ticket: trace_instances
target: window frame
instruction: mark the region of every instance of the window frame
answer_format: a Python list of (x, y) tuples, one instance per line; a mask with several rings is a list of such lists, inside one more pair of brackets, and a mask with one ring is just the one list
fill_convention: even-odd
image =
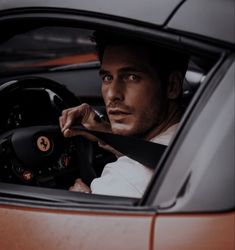
[[(188, 166), (182, 167), (180, 165), (174, 167), (179, 172), (186, 177), (183, 179), (176, 178), (169, 175), (170, 169), (175, 159), (183, 158), (183, 153), (180, 153), (180, 148), (190, 134), (190, 127), (196, 122), (199, 115), (203, 112), (203, 108), (207, 106), (217, 88), (223, 84), (224, 77), (226, 77), (230, 67), (234, 67), (234, 53), (223, 54), (218, 62), (203, 85), (202, 84), (192, 101), (183, 120), (179, 132), (178, 130), (177, 138), (173, 141), (174, 146), (169, 148), (171, 151), (169, 157), (165, 156), (159, 164), (159, 174), (155, 175), (155, 179), (150, 184), (151, 188), (145, 192), (149, 192), (148, 197), (144, 197), (145, 204), (150, 204), (156, 207), (159, 212), (167, 213), (182, 212), (207, 212), (212, 211), (216, 212), (229, 211), (234, 210), (235, 204), (226, 208), (224, 208), (222, 204), (218, 204), (218, 206), (213, 208), (212, 204), (206, 205), (202, 203), (200, 208), (195, 202), (196, 201), (187, 196), (187, 200), (191, 200), (183, 207), (177, 206), (177, 201), (184, 198), (186, 188), (190, 189), (189, 181), (192, 170)], [(178, 198), (180, 192), (184, 194)], [(165, 197), (169, 196), (165, 201)], [(170, 188), (171, 185), (175, 188)]]
[[(33, 11), (29, 8), (10, 12), (0, 17), (0, 26), (9, 21), (14, 23), (20, 21), (27, 22), (31, 20), (37, 21), (42, 20), (47, 22), (58, 23), (87, 28), (96, 27), (98, 29), (115, 30), (121, 33), (130, 34), (137, 38), (145, 37), (147, 40), (153, 41), (160, 39), (159, 44), (170, 45), (168, 46), (181, 49), (183, 47), (190, 51), (196, 52), (203, 55), (210, 55), (218, 57), (223, 54), (227, 53), (227, 49), (223, 47), (219, 47), (215, 44), (210, 44), (205, 41), (201, 37), (197, 38), (193, 38), (179, 34), (175, 30), (174, 32), (161, 28), (145, 24), (138, 25), (138, 23), (112, 19), (109, 20), (105, 17), (92, 16), (92, 13), (87, 12), (87, 13), (74, 14), (67, 10), (58, 10), (51, 8), (46, 8), (34, 9)], [(145, 194), (145, 196), (140, 200), (125, 198), (118, 198), (106, 197), (102, 200), (102, 196), (91, 195), (93, 196), (88, 198), (86, 194), (75, 195), (78, 202), (77, 205), (70, 203), (71, 207), (83, 207), (82, 203), (79, 203), (79, 197), (84, 198), (85, 207), (91, 208), (106, 209), (112, 208), (119, 209), (123, 209), (140, 211), (144, 210), (149, 211), (156, 211), (157, 207), (153, 205), (154, 192), (158, 189), (153, 184), (156, 179), (157, 174), (156, 172), (148, 189), (150, 193), (149, 195)], [(167, 151), (161, 163), (162, 167), (166, 159), (169, 154), (173, 155), (176, 154), (177, 148), (172, 144)], [(26, 203), (32, 206), (38, 206), (42, 201), (31, 201), (26, 197)], [(13, 203), (19, 203), (23, 194), (21, 194), (12, 200)], [(8, 186), (5, 184), (0, 184), (10, 191), (10, 190), (14, 190), (13, 186)], [(183, 133), (178, 133), (176, 137), (183, 138)], [(57, 194), (57, 190), (51, 191), (52, 196)], [(213, 75), (217, 68), (213, 69), (211, 74)], [(196, 105), (196, 98), (191, 106)], [(118, 201), (114, 205), (113, 203), (114, 199)], [(70, 192), (64, 191), (66, 196)], [(183, 128), (183, 124), (179, 130), (180, 132)], [(69, 194), (72, 198), (75, 194)], [(9, 200), (5, 199), (5, 202), (11, 202)], [(186, 115), (184, 120), (188, 119)], [(58, 202), (55, 206), (59, 206)], [(209, 80), (204, 81), (209, 83)]]

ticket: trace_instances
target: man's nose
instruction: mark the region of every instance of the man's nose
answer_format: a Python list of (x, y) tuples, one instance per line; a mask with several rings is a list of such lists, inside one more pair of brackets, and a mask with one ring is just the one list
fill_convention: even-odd
[(107, 96), (110, 101), (119, 100), (124, 100), (124, 93), (125, 89), (123, 83), (121, 82), (117, 79), (113, 81), (112, 82), (109, 86), (107, 93)]

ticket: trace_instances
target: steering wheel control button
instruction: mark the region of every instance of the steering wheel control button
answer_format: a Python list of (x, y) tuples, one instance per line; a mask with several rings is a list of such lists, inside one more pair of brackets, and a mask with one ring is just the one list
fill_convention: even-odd
[(48, 137), (46, 136), (39, 136), (37, 139), (36, 143), (37, 147), (39, 150), (40, 151), (46, 153), (50, 151), (52, 147), (51, 143)]
[(28, 182), (32, 180), (33, 178), (33, 173), (31, 171), (25, 170), (22, 174), (22, 176), (23, 180)]

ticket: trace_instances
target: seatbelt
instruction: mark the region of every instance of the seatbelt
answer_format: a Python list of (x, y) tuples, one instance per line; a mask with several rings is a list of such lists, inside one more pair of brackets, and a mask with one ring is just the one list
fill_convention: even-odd
[(119, 135), (116, 134), (97, 131), (87, 129), (81, 125), (76, 126), (72, 126), (71, 129), (76, 130), (84, 131), (89, 133), (95, 136), (116, 150), (128, 157), (152, 169), (155, 169), (157, 164), (164, 152), (167, 146), (161, 144), (155, 143), (138, 138), (134, 137)]

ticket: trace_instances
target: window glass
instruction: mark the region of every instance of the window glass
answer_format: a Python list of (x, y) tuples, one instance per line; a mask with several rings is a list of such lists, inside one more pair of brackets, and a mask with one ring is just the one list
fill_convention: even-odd
[(95, 44), (92, 41), (92, 31), (83, 29), (66, 27), (45, 27), (31, 30), (15, 35), (0, 46), (0, 75), (9, 75), (15, 72), (24, 72), (24, 73), (36, 71), (45, 68), (50, 69), (56, 67), (62, 67), (66, 65), (76, 65), (96, 61), (97, 59), (94, 49)]

